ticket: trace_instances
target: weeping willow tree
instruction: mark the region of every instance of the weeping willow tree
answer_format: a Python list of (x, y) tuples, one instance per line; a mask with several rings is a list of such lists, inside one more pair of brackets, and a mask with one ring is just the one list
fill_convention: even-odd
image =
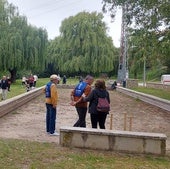
[(12, 81), (15, 81), (17, 70), (22, 70), (22, 69), (34, 71), (43, 70), (45, 66), (45, 53), (48, 40), (47, 38), (48, 38), (46, 30), (45, 30), (41, 28), (37, 28), (27, 24), (27, 18), (23, 16), (20, 16), (18, 11), (16, 7), (11, 4), (10, 4), (5, 0), (0, 0), (0, 55), (0, 71), (4, 71), (8, 70), (10, 72)]
[(89, 73), (98, 74), (102, 72), (109, 72), (113, 70), (115, 65), (114, 64), (116, 49), (113, 45), (112, 39), (108, 36), (106, 32), (107, 28), (105, 23), (102, 21), (103, 17), (102, 13), (91, 12), (93, 13), (84, 12), (80, 12), (76, 16), (72, 16), (62, 21), (62, 24), (60, 28), (60, 36), (55, 39), (55, 40), (51, 42), (48, 52), (49, 56), (48, 57), (51, 63), (54, 63), (59, 71), (61, 72), (77, 74), (82, 73)]

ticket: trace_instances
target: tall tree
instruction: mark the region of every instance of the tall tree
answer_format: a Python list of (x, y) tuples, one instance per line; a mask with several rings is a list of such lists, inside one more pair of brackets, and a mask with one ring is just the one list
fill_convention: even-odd
[(12, 81), (15, 81), (17, 70), (22, 70), (22, 69), (34, 71), (37, 70), (42, 70), (45, 66), (45, 56), (46, 48), (48, 40), (47, 31), (41, 28), (37, 28), (30, 25), (28, 25), (27, 20), (25, 16), (20, 16), (18, 11), (16, 7), (11, 4), (10, 4), (5, 0), (0, 0), (0, 31), (0, 61), (1, 59), (0, 66), (0, 70), (7, 70), (11, 73), (11, 77)]
[[(151, 58), (147, 58), (148, 61), (151, 66), (156, 63), (160, 66), (160, 60), (164, 65), (167, 69), (166, 70), (168, 73), (170, 70), (169, 59), (170, 43), (169, 39), (170, 35), (170, 17), (169, 13), (170, 9), (170, 4), (169, 0), (148, 0), (150, 1), (142, 0), (103, 0), (104, 5), (103, 6), (103, 10), (104, 12), (108, 12), (110, 13), (112, 18), (116, 17), (115, 16), (116, 11), (118, 7), (122, 7), (125, 3), (127, 6), (127, 11), (126, 20), (130, 29), (131, 27), (133, 30), (129, 36), (130, 40), (130, 41), (135, 39), (132, 36), (137, 38), (141, 40), (140, 43), (135, 43), (140, 41), (135, 41), (133, 42), (133, 46), (136, 46), (148, 56)], [(139, 56), (143, 57), (143, 55), (138, 55), (137, 63), (138, 63), (143, 60)], [(158, 62), (152, 63), (151, 59)], [(142, 49), (140, 48), (142, 45)], [(138, 65), (135, 66), (138, 67)], [(132, 57), (131, 60), (132, 62)]]
[(82, 12), (74, 16), (72, 16), (64, 20), (60, 28), (60, 37), (56, 38), (53, 42), (51, 42), (50, 52), (51, 62), (56, 63), (57, 67), (61, 72), (77, 73), (84, 73), (88, 72), (91, 73), (98, 74), (102, 72), (109, 72), (114, 70), (114, 64), (116, 49), (113, 45), (112, 39), (108, 36), (106, 32), (107, 28), (105, 24), (102, 20), (104, 16), (100, 13), (93, 12), (91, 13), (86, 12)]

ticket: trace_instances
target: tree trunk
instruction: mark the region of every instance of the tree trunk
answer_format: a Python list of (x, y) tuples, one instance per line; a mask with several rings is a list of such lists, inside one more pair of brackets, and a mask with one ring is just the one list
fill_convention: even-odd
[(11, 69), (9, 69), (10, 75), (11, 83), (14, 83), (16, 81), (16, 77), (17, 69), (15, 68)]

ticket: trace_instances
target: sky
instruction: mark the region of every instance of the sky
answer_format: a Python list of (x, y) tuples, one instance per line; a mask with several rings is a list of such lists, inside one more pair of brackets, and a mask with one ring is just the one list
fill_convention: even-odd
[[(49, 39), (53, 39), (60, 34), (59, 29), (63, 20), (71, 16), (74, 16), (80, 12), (84, 11), (88, 12), (92, 12), (96, 11), (98, 12), (102, 12), (102, 0), (8, 0), (9, 3), (13, 3), (16, 7), (17, 5), (20, 15), (26, 16), (29, 24), (30, 24), (37, 27), (41, 27), (47, 30), (49, 38)], [(107, 25), (108, 29), (107, 34), (112, 37), (114, 46), (118, 47), (120, 46), (121, 26), (121, 11), (119, 10), (116, 15), (114, 22), (112, 22), (110, 17), (109, 14), (104, 14), (104, 18), (103, 20)]]

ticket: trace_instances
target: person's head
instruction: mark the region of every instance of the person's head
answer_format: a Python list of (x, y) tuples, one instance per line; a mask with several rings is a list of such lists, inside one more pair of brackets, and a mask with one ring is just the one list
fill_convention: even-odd
[(101, 79), (97, 79), (99, 80), (96, 80), (95, 84), (95, 88), (102, 89), (106, 90), (104, 89), (106, 89), (105, 81)]
[(94, 79), (91, 75), (87, 75), (85, 78), (85, 80), (89, 85), (93, 85), (92, 84), (94, 80)]
[(59, 79), (59, 78), (56, 74), (52, 74), (50, 77), (50, 81), (56, 84), (58, 83)]
[(3, 76), (2, 79), (5, 80), (7, 79), (6, 76)]

